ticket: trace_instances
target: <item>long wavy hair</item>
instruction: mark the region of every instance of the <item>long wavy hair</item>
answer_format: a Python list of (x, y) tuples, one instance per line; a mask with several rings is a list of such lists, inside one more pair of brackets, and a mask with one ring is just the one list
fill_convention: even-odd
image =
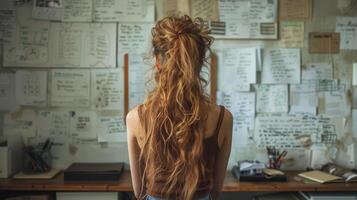
[(153, 89), (149, 94), (141, 108), (141, 122), (145, 130), (145, 134), (140, 154), (140, 160), (142, 168), (142, 182), (141, 195), (143, 195), (146, 181), (148, 177), (153, 181), (158, 180), (159, 177), (164, 177), (165, 185), (161, 189), (162, 198), (167, 198), (174, 193), (176, 198), (188, 200), (193, 198), (198, 185), (199, 179), (204, 174), (204, 165), (202, 157), (204, 136), (200, 128), (199, 124), (207, 118), (205, 114), (209, 100), (208, 96), (204, 92), (204, 88), (207, 82), (202, 76), (201, 71), (203, 66), (208, 64), (207, 59), (211, 52), (210, 48), (213, 38), (207, 34), (210, 32), (204, 26), (203, 21), (199, 18), (192, 20), (188, 15), (178, 17), (166, 17), (157, 22), (154, 28), (152, 28), (152, 36), (153, 56), (161, 62), (157, 70), (153, 65), (155, 72), (154, 79), (155, 83)]

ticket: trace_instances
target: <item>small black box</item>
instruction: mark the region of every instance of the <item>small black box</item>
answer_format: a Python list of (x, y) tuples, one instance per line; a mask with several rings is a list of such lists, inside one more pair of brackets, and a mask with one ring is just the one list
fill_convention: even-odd
[(124, 163), (72, 163), (64, 172), (64, 181), (117, 181), (122, 173), (124, 169)]

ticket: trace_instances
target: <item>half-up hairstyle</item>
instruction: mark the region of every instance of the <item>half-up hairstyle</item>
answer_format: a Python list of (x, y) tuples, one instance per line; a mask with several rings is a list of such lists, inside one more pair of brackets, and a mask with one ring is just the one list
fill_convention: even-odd
[(201, 75), (201, 70), (203, 66), (207, 64), (207, 56), (209, 56), (211, 44), (213, 40), (208, 34), (208, 30), (204, 28), (203, 21), (199, 18), (192, 20), (188, 15), (180, 17), (166, 17), (157, 22), (155, 26), (152, 30), (152, 36), (153, 56), (159, 60), (160, 64), (154, 75), (155, 85), (153, 89), (149, 94), (143, 105), (139, 108), (141, 123), (145, 129), (145, 133), (140, 154), (141, 169), (143, 173), (141, 195), (143, 195), (145, 191), (144, 187), (151, 183), (146, 182), (145, 177), (149, 177), (150, 181), (165, 181), (164, 187), (160, 189), (160, 194), (165, 194), (160, 198), (173, 198), (189, 200), (193, 198), (199, 182), (204, 173), (204, 162), (202, 157), (204, 136), (202, 130), (198, 127), (208, 117), (204, 114), (207, 109), (207, 104), (210, 100), (204, 92), (204, 87), (207, 82)]

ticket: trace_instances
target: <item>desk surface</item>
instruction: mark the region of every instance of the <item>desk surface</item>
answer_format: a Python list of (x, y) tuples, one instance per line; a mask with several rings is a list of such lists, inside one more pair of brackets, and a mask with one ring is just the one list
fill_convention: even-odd
[[(83, 182), (63, 182), (63, 173), (57, 175), (54, 179), (46, 180), (26, 180), (4, 179), (0, 179), (0, 191), (8, 190), (9, 191), (98, 191), (115, 192), (132, 191), (131, 179), (129, 171), (125, 171), (119, 181), (107, 182), (97, 182), (93, 183)], [(305, 183), (301, 181), (296, 181), (294, 178), (298, 172), (287, 172), (288, 178), (288, 182), (239, 182), (232, 176), (231, 172), (227, 172), (222, 191), (225, 192), (257, 192), (280, 191), (357, 191), (357, 182), (351, 183), (330, 183), (326, 184), (310, 183)]]

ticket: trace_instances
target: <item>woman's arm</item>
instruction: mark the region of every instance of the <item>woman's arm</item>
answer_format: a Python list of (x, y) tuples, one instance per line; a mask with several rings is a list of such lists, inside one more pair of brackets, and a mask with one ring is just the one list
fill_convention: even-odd
[(127, 135), (128, 146), (129, 160), (131, 175), (134, 192), (136, 198), (139, 199), (140, 194), (142, 187), (142, 178), (140, 173), (139, 162), (140, 148), (137, 141), (137, 135), (139, 120), (137, 109), (134, 109), (128, 113), (126, 117)]
[(232, 134), (233, 118), (231, 113), (227, 110), (225, 110), (225, 112), (221, 128), (219, 132), (218, 143), (220, 148), (218, 153), (217, 154), (214, 172), (213, 189), (212, 187), (211, 195), (214, 200), (218, 199), (218, 197), (221, 191), (226, 173), (227, 166), (229, 157), (230, 156), (232, 139)]

